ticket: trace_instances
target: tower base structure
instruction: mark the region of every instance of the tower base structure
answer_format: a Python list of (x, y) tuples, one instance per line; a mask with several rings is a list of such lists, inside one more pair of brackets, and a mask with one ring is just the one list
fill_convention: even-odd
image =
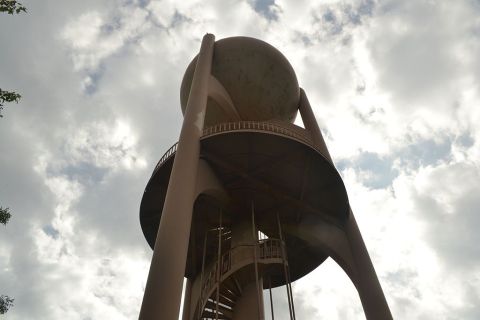
[[(170, 148), (159, 161), (145, 190), (140, 209), (141, 226), (147, 241), (154, 251), (139, 319), (178, 319), (183, 279), (187, 277), (183, 314), (183, 320), (212, 319), (265, 319), (265, 312), (274, 312), (274, 301), (270, 299), (270, 309), (264, 306), (263, 291), (284, 286), (290, 318), (296, 319), (291, 283), (315, 269), (328, 257), (332, 257), (348, 275), (358, 291), (367, 319), (393, 319), (349, 204), (344, 184), (333, 163), (305, 93), (299, 86), (294, 72), (287, 60), (274, 48), (259, 40), (241, 37), (223, 39), (215, 43), (213, 35), (207, 34), (203, 39), (200, 51), (187, 69), (182, 85), (182, 103), (184, 118), (179, 142)], [(301, 128), (292, 123), (299, 109), (305, 128)]]

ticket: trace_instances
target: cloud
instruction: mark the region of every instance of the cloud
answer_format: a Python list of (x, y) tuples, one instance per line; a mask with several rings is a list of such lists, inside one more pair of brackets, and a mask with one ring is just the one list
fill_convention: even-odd
[(401, 172), (388, 189), (367, 191), (360, 176), (351, 168), (343, 172), (352, 205), (372, 258), (392, 308), (392, 313), (401, 318), (421, 318), (427, 315), (432, 318), (446, 318), (459, 310), (469, 310), (472, 301), (478, 301), (476, 281), (478, 274), (478, 261), (479, 255), (475, 247), (469, 245), (476, 243), (476, 212), (479, 205), (475, 195), (479, 192), (477, 183), (479, 172), (476, 164), (446, 162)]
[[(0, 126), (0, 205), (10, 207), (14, 217), (0, 232), (0, 293), (14, 296), (15, 305), (8, 314), (9, 319), (108, 319), (130, 319), (138, 316), (151, 253), (138, 224), (138, 209), (143, 190), (157, 160), (177, 140), (182, 118), (179, 106), (179, 87), (185, 68), (198, 51), (202, 35), (210, 31), (218, 38), (239, 35), (258, 37), (277, 47), (293, 65), (300, 84), (306, 91), (336, 164), (344, 179), (355, 214), (395, 318), (402, 319), (477, 319), (480, 313), (480, 277), (477, 226), (480, 143), (480, 98), (479, 4), (466, 0), (448, 4), (429, 1), (288, 1), (111, 1), (28, 2), (29, 14), (0, 18), (0, 42), (4, 43), (0, 65), (0, 86), (17, 90), (23, 95), (19, 105), (7, 105)], [(356, 290), (341, 269), (328, 259), (320, 268), (293, 284), (297, 316), (331, 319), (362, 318), (363, 312)], [(287, 311), (284, 288), (274, 289), (276, 316)]]
[(131, 41), (138, 37), (146, 26), (146, 21), (147, 12), (141, 8), (130, 6), (126, 6), (115, 12), (114, 16), (104, 17), (97, 11), (87, 12), (65, 26), (60, 36), (68, 46), (71, 51), (74, 67), (77, 71), (84, 69), (89, 70), (96, 69), (103, 60), (116, 53)]
[(280, 9), (279, 9), (278, 5), (276, 5), (274, 0), (252, 0), (254, 1), (249, 1), (251, 5), (256, 12), (264, 17), (269, 20), (277, 20)]

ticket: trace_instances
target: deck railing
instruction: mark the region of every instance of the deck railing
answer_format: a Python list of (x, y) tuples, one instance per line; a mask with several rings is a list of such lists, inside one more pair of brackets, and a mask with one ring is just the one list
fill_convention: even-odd
[(176, 153), (178, 145), (178, 142), (176, 143), (170, 147), (160, 159), (157, 164), (152, 174), (152, 176), (153, 176), (161, 165), (173, 155)]
[[(230, 131), (265, 131), (293, 138), (302, 142), (321, 152), (322, 152), (313, 142), (308, 132), (302, 128), (289, 123), (262, 121), (241, 121), (235, 122), (221, 123), (204, 129), (203, 132), (202, 139), (206, 137)], [(156, 173), (159, 167), (173, 155), (176, 153), (178, 142), (177, 142), (165, 152), (158, 162), (152, 174), (152, 176)]]
[[(301, 128), (289, 123), (285, 123), (264, 121), (240, 121), (238, 122), (221, 123), (204, 129), (202, 138), (213, 135), (219, 133), (230, 131), (250, 131), (248, 130), (257, 131), (264, 131), (271, 132), (291, 137), (302, 141), (310, 145), (313, 145), (313, 142), (309, 134), (305, 129)], [(291, 126), (296, 129), (287, 128)]]

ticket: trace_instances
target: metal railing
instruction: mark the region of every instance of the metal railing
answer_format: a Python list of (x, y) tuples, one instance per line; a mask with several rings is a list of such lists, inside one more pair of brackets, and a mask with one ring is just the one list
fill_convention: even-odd
[[(245, 262), (249, 262), (254, 263), (254, 250), (257, 250), (258, 263), (266, 263), (268, 259), (281, 259), (282, 263), (287, 260), (283, 253), (284, 251), (284, 243), (278, 239), (273, 239), (268, 239), (260, 240), (256, 243), (252, 244), (244, 244), (233, 247), (228, 251), (221, 255), (220, 270), (218, 270), (218, 260), (213, 262), (210, 270), (206, 273), (201, 289), (201, 298), (197, 307), (202, 308), (209, 298), (209, 293), (217, 284), (217, 279), (223, 280), (222, 276), (226, 274), (232, 270), (232, 266), (243, 267)], [(218, 271), (220, 271), (220, 276), (216, 275)], [(202, 310), (198, 310), (201, 314)]]
[[(314, 146), (313, 142), (309, 134), (305, 129), (301, 128), (289, 123), (285, 123), (264, 121), (241, 121), (235, 122), (221, 123), (204, 129), (202, 138), (224, 132), (231, 131), (250, 131), (248, 130), (257, 131), (264, 131), (271, 132), (290, 137), (297, 139), (312, 146)], [(288, 128), (288, 126), (292, 126), (292, 128)]]
[[(264, 131), (293, 138), (308, 145), (321, 153), (323, 152), (312, 140), (309, 133), (304, 129), (293, 124), (276, 121), (272, 122), (268, 121), (241, 121), (235, 122), (222, 123), (203, 129), (202, 139), (209, 136), (231, 131)], [(177, 142), (165, 152), (158, 162), (152, 174), (152, 176), (157, 172), (158, 168), (172, 156), (177, 150), (178, 142)]]
[(154, 172), (153, 170), (152, 176), (155, 174), (160, 166), (173, 155), (176, 153), (178, 145), (178, 142), (177, 142), (168, 149), (160, 159), (155, 167)]

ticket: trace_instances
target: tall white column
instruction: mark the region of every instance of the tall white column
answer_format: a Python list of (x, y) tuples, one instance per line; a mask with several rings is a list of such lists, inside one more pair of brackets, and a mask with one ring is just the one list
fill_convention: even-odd
[(157, 236), (139, 318), (145, 320), (163, 319), (168, 320), (178, 320), (184, 275), (188, 249), (193, 207), (195, 199), (195, 192), (197, 171), (200, 151), (200, 140), (203, 130), (208, 94), (208, 85), (211, 73), (211, 69), (214, 47), (214, 35), (206, 34), (203, 38), (192, 82), (176, 154), (169, 182)]

